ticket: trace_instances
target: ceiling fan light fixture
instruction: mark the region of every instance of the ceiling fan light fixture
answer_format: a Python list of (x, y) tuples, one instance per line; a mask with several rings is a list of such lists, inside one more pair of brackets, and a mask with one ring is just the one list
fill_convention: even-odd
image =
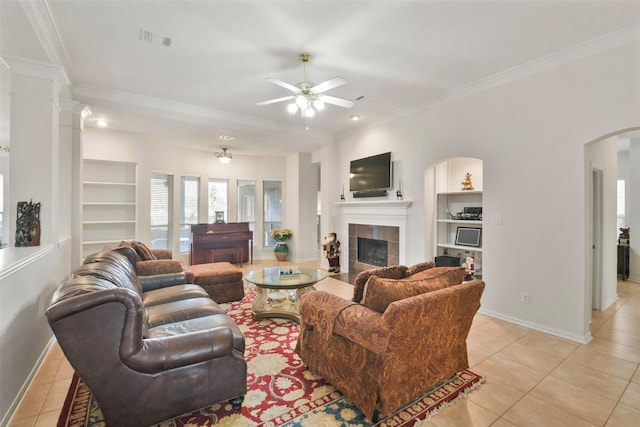
[(232, 158), (232, 154), (227, 152), (227, 148), (223, 148), (222, 150), (224, 151), (220, 152), (216, 152), (215, 155), (222, 164), (229, 164)]
[(321, 111), (324, 109), (325, 105), (323, 100), (319, 97), (317, 99), (313, 101), (313, 106), (317, 111)]
[(309, 108), (304, 109), (303, 113), (305, 118), (310, 118), (314, 117), (315, 113), (315, 111), (310, 105)]
[(295, 114), (298, 110), (298, 105), (295, 103), (291, 103), (287, 105), (287, 111), (291, 114)]
[(296, 98), (296, 104), (299, 108), (303, 109), (307, 107), (308, 102), (306, 97), (303, 95), (298, 95)]

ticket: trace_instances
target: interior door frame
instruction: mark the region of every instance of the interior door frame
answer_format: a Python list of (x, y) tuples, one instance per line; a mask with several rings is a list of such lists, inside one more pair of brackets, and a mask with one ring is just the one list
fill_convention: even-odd
[(603, 239), (603, 222), (604, 208), (603, 204), (604, 198), (604, 172), (602, 169), (592, 165), (591, 170), (591, 243), (592, 247), (591, 268), (591, 307), (598, 310), (602, 310), (603, 262), (603, 255), (602, 251)]

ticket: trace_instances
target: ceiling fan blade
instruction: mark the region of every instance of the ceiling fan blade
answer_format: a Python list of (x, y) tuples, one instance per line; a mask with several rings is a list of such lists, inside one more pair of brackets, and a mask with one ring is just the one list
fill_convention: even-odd
[(331, 79), (316, 85), (311, 88), (310, 91), (317, 94), (322, 93), (326, 91), (345, 84), (347, 82), (343, 78), (339, 77), (335, 77)]
[(256, 103), (257, 106), (262, 106), (271, 104), (285, 101), (290, 100), (295, 98), (296, 97), (292, 95), (290, 96), (282, 97), (264, 101)]
[(300, 91), (301, 90), (297, 87), (293, 85), (278, 79), (274, 78), (268, 78), (266, 79), (272, 83), (273, 83), (291, 91), (295, 93), (299, 93)]
[(325, 95), (323, 95), (321, 99), (326, 103), (346, 108), (350, 108), (354, 106), (354, 102), (349, 100), (344, 99)]

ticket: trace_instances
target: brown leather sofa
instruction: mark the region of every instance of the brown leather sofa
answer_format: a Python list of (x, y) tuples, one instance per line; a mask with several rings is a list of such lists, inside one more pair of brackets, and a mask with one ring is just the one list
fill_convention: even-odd
[(90, 255), (72, 277), (58, 288), (46, 313), (50, 325), (65, 355), (75, 370), (90, 388), (99, 404), (108, 426), (147, 426), (220, 401), (229, 400), (235, 409), (239, 409), (246, 392), (247, 365), (244, 357), (245, 339), (237, 326), (199, 285), (185, 284), (185, 273), (159, 275), (138, 279), (131, 261), (136, 256), (128, 247)]
[[(309, 292), (300, 299), (300, 334), (297, 351), (310, 370), (320, 375), (332, 384), (357, 406), (369, 419), (375, 421), (379, 411), (386, 415), (391, 414), (452, 375), (468, 367), (466, 340), (474, 316), (480, 305), (480, 300), (485, 284), (479, 280), (463, 283), (464, 268), (436, 267), (429, 265), (368, 270), (362, 287), (354, 290), (359, 301), (350, 301), (322, 291)], [(378, 277), (375, 270), (388, 277)]]

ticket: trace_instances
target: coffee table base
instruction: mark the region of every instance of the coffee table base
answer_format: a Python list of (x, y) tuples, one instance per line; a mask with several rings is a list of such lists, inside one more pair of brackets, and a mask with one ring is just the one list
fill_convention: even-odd
[(293, 289), (282, 286), (278, 289), (271, 289), (256, 285), (256, 291), (257, 295), (252, 304), (253, 310), (253, 319), (258, 320), (268, 318), (284, 318), (300, 323), (300, 318), (298, 301), (306, 293), (315, 290), (313, 285)]

